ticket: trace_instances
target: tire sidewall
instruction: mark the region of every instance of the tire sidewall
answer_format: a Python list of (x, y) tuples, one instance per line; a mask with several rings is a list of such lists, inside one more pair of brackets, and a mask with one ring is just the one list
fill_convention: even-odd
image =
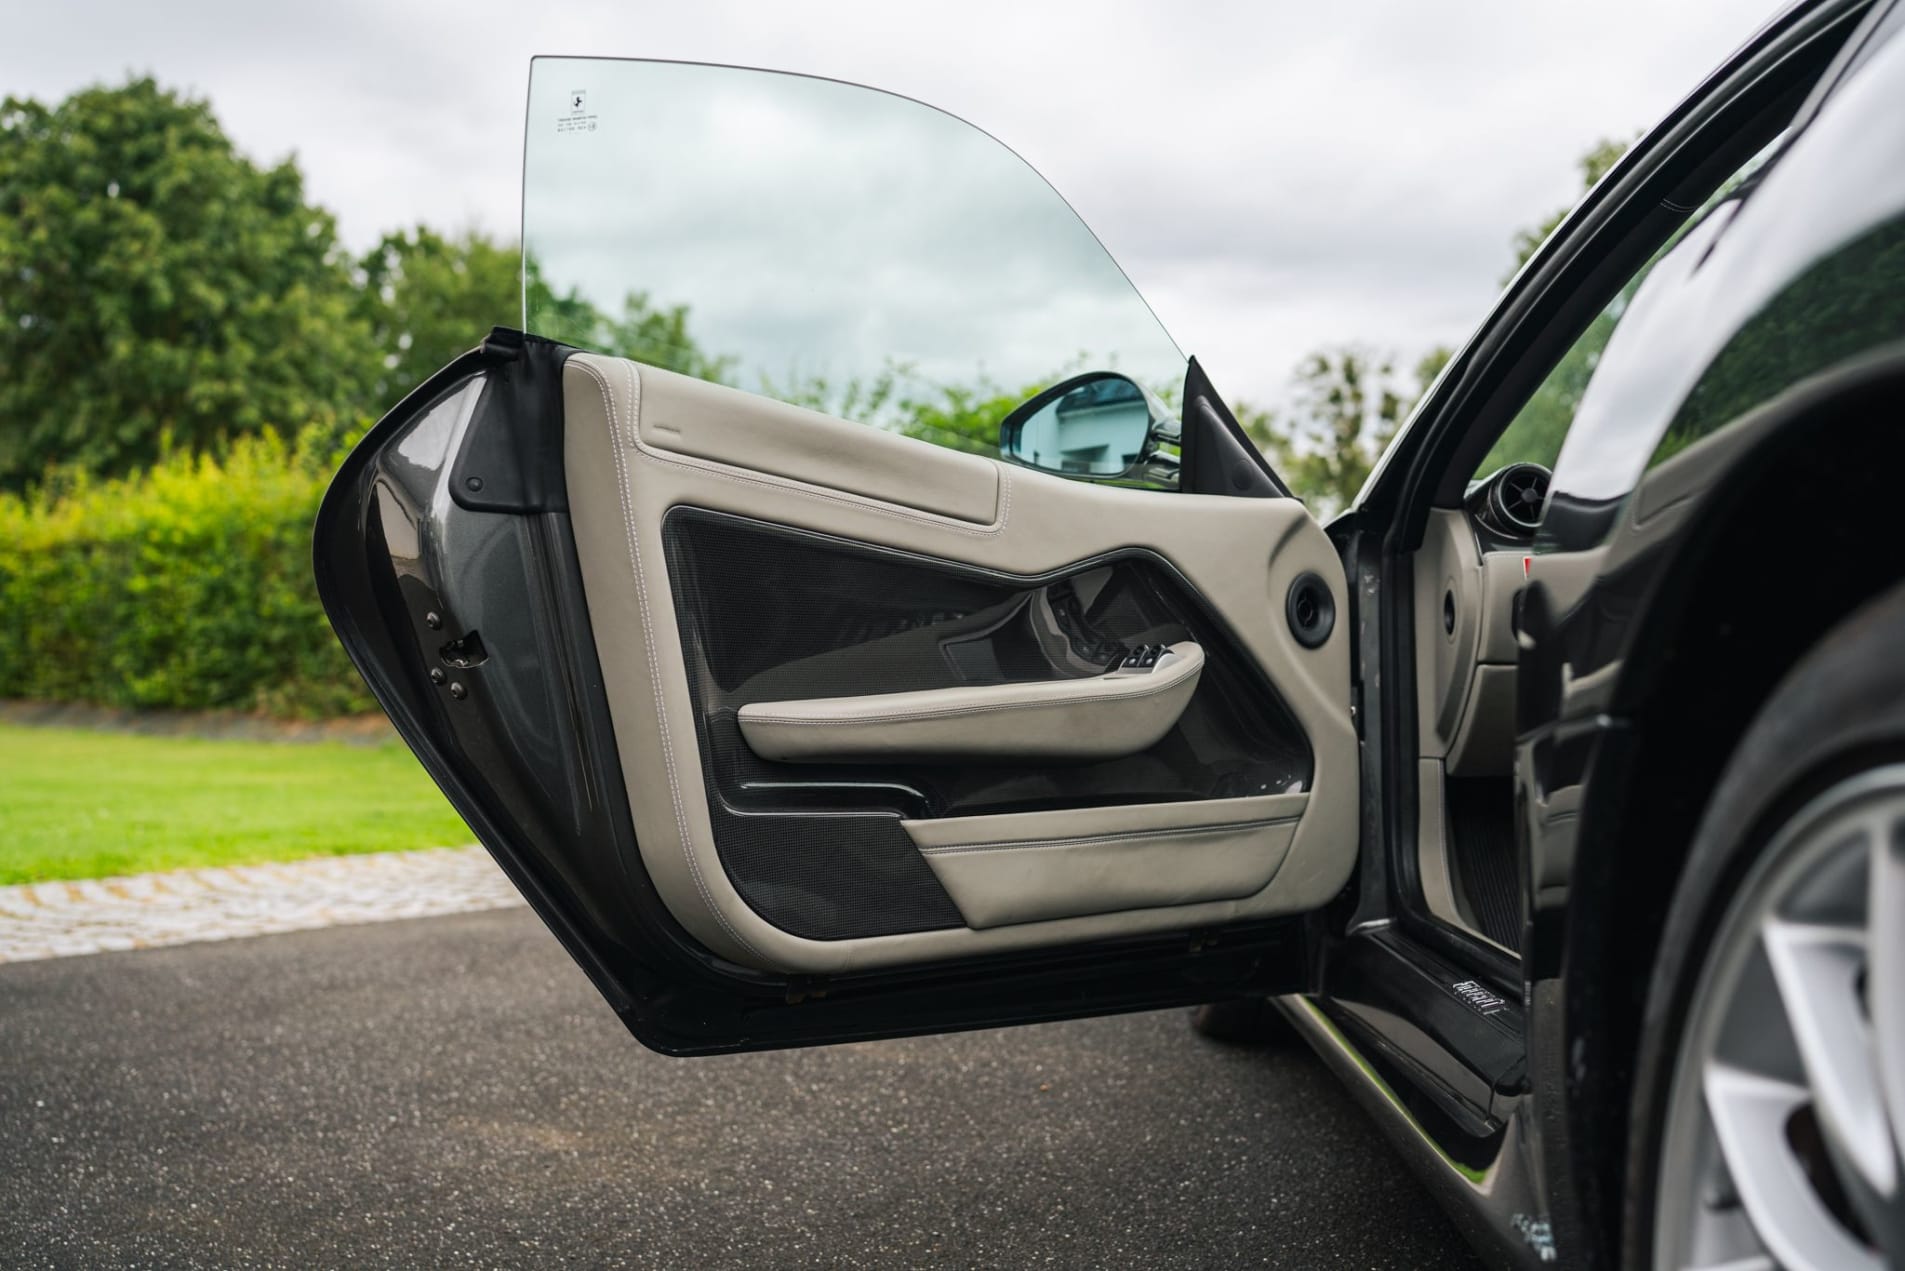
[(1713, 941), (1745, 882), (1784, 826), (1818, 795), (1859, 772), (1905, 759), (1905, 588), (1898, 588), (1862, 609), (1827, 637), (1782, 680), (1744, 735), (1709, 802), (1671, 900), (1644, 1006), (1630, 1102), (1622, 1222), (1622, 1267), (1652, 1266), (1659, 1173), (1676, 1068), (1690, 1020), (1693, 995), (1705, 972)]

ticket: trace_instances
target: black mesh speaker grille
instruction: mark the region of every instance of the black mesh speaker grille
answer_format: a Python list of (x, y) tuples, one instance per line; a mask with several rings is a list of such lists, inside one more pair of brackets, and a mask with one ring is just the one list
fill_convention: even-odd
[(740, 737), (735, 711), (725, 710), (702, 719), (703, 755), (718, 855), (738, 890), (755, 911), (784, 930), (812, 939), (834, 939), (961, 926), (963, 919), (902, 827), (900, 812), (791, 803), (771, 810), (743, 811), (722, 796), (719, 772), (732, 773), (754, 757)]
[(1512, 782), (1508, 777), (1447, 778), (1445, 794), (1450, 830), (1449, 835), (1455, 878), (1478, 929), (1492, 941), (1512, 949), (1519, 946), (1521, 911), (1517, 865), (1518, 853), (1514, 835)]
[[(835, 939), (954, 927), (963, 920), (899, 824), (901, 819), (1285, 792), (1307, 788), (1312, 764), (1306, 741), (1274, 693), (1162, 562), (1139, 553), (1085, 564), (1054, 578), (1018, 579), (708, 511), (678, 508), (665, 519), (664, 543), (692, 696), (718, 856), (740, 894), (763, 918), (798, 936)], [(1206, 671), (1177, 728), (1146, 752), (1110, 761), (1030, 767), (1024, 764), (789, 765), (760, 760), (740, 738), (736, 712), (749, 702), (839, 696), (1099, 674), (1129, 646), (1188, 639), (1205, 647)]]

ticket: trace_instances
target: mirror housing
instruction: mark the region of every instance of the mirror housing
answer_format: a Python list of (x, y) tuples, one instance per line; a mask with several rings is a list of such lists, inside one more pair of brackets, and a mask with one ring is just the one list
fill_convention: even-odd
[(1181, 428), (1157, 399), (1129, 377), (1113, 372), (1096, 371), (1074, 376), (1047, 389), (1017, 407), (1000, 422), (998, 445), (1001, 456), (1012, 462), (1077, 479), (1176, 486)]

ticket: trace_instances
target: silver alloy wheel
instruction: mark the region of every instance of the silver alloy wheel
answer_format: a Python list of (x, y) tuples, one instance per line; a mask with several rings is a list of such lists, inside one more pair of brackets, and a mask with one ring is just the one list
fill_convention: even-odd
[(1865, 771), (1830, 788), (1783, 827), (1741, 884), (1714, 935), (1692, 999), (1673, 1074), (1655, 1195), (1654, 1265), (1658, 1268), (1905, 1268), (1905, 911), (1905, 764)]

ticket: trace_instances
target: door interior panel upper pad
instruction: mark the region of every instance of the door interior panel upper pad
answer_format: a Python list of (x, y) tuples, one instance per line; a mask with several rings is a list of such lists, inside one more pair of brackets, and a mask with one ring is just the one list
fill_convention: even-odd
[[(643, 865), (672, 914), (715, 954), (779, 972), (832, 973), (1287, 914), (1319, 906), (1343, 886), (1355, 858), (1356, 743), (1348, 715), (1348, 642), (1342, 626), (1317, 650), (1301, 648), (1282, 618), (1289, 583), (1306, 570), (1325, 578), (1346, 613), (1343, 573), (1328, 540), (1296, 501), (1169, 495), (1075, 482), (964, 455), (619, 359), (577, 354), (564, 367), (565, 466), (579, 561)], [(1138, 754), (1096, 763), (962, 761), (938, 777), (895, 779), (893, 765), (859, 767), (778, 763), (749, 753), (738, 712), (748, 704), (1103, 675), (1118, 650), (1086, 648), (1094, 637), (1119, 643), (1196, 641), (1206, 660), (1189, 702), (1161, 740)], [(938, 613), (925, 595), (923, 632), (893, 624), (883, 602), (865, 604), (861, 631), (843, 608), (808, 627), (814, 592), (757, 556), (752, 593), (733, 597), (708, 546), (723, 535), (781, 535), (801, 550), (952, 597)], [(1050, 615), (1068, 604), (1097, 617), (1082, 635)], [(745, 640), (723, 639), (737, 602), (753, 610)], [(737, 644), (787, 654), (749, 667)], [(996, 817), (1039, 818), (1003, 832), (980, 823)], [(931, 674), (878, 677), (879, 667), (931, 667)], [(1105, 600), (1112, 588), (1144, 599)]]

